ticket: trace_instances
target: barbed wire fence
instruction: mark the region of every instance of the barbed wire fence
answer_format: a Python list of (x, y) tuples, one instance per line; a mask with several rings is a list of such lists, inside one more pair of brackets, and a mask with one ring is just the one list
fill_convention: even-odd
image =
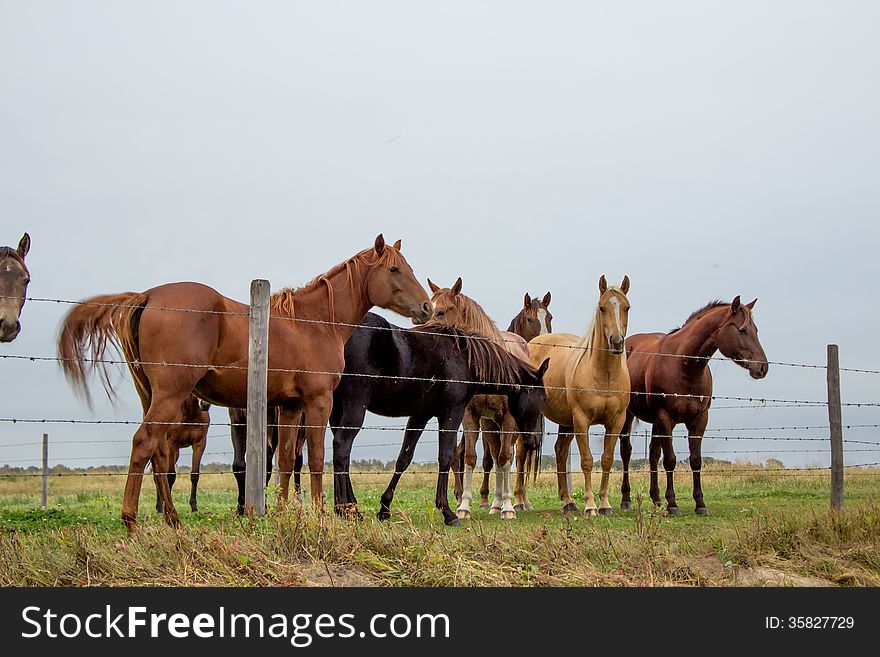
[[(831, 450), (831, 467), (772, 468), (701, 469), (702, 475), (745, 476), (770, 472), (778, 476), (832, 476), (832, 507), (843, 507), (843, 470), (876, 476), (880, 471), (873, 471), (880, 463), (867, 458), (868, 462), (844, 464), (843, 449), (847, 444), (846, 454), (880, 454), (880, 441), (844, 438), (842, 430), (879, 429), (880, 424), (842, 424), (841, 408), (874, 408), (880, 406), (880, 402), (871, 401), (841, 402), (839, 396), (839, 377), (841, 372), (860, 374), (879, 375), (880, 370), (838, 367), (836, 346), (829, 344), (827, 364), (768, 361), (770, 365), (827, 371), (829, 397), (824, 400), (765, 398), (753, 396), (710, 395), (708, 401), (739, 402), (713, 406), (712, 410), (779, 408), (828, 408), (830, 424), (727, 429), (710, 428), (705, 432), (715, 440), (734, 441), (759, 441), (810, 443), (815, 445), (806, 448), (742, 449), (735, 448), (703, 453), (706, 457), (726, 455), (765, 454), (826, 454)], [(47, 505), (48, 477), (96, 477), (129, 476), (129, 472), (64, 472), (50, 471), (48, 460), (48, 434), (44, 433), (41, 441), (0, 444), (0, 448), (42, 447), (42, 467), (40, 472), (20, 471), (16, 465), (14, 471), (0, 472), (0, 478), (41, 476), (43, 485), (43, 509)], [(486, 382), (450, 379), (283, 368), (271, 368), (264, 362), (263, 387), (267, 373), (314, 374), (328, 374), (417, 381), (435, 384), (453, 383), (481, 384)], [(68, 418), (38, 418), (0, 417), (0, 423), (48, 425), (142, 425), (144, 420), (83, 420)], [(267, 336), (269, 319), (314, 323), (386, 331), (404, 331), (412, 329), (348, 324), (341, 322), (271, 315), (268, 308), (268, 282), (265, 282), (262, 316)], [(707, 401), (707, 396), (682, 393), (661, 393), (606, 389), (543, 386), (549, 390), (601, 393), (623, 393), (679, 398), (696, 398)], [(187, 367), (248, 370), (249, 376), (260, 361), (259, 353), (256, 358), (250, 356), (248, 366), (224, 364), (138, 362), (135, 366)], [(265, 427), (259, 432), (248, 431), (248, 457), (257, 452), (265, 455)], [(63, 362), (62, 357), (42, 355), (0, 355), (0, 359), (38, 363)], [(260, 311), (237, 312), (178, 308), (157, 308), (150, 306), (155, 310), (244, 316), (253, 319)], [(59, 304), (127, 307), (120, 304), (109, 304), (51, 298), (30, 297), (28, 301)], [(792, 431), (828, 431), (829, 437), (794, 435), (742, 434), (755, 431), (787, 432)], [(128, 440), (92, 440), (59, 440), (53, 445), (129, 443)], [(636, 352), (665, 357), (712, 361), (732, 360), (713, 356), (708, 357), (646, 352)], [(353, 451), (400, 446), (400, 442), (362, 443), (352, 445)], [(405, 426), (365, 426), (358, 427), (336, 427), (342, 429), (401, 432)], [(126, 360), (108, 359), (82, 359), (89, 364), (126, 366)], [(575, 345), (552, 345), (558, 348), (604, 351), (602, 347)], [(346, 474), (358, 475), (389, 476), (390, 471), (352, 471)], [(472, 335), (459, 335), (463, 339), (504, 342), (508, 340)], [(253, 413), (266, 417), (264, 389), (262, 405), (257, 400)], [(231, 451), (206, 451), (201, 458), (233, 455)], [(22, 463), (31, 462), (35, 459), (4, 459), (0, 453), (0, 464)], [(197, 426), (203, 423), (185, 422), (156, 422), (176, 426)], [(93, 456), (66, 457), (65, 461), (95, 461)], [(448, 333), (420, 329), (424, 334), (449, 337)], [(688, 435), (672, 434), (672, 440), (686, 440)], [(125, 456), (106, 456), (104, 460), (124, 460)], [(420, 444), (439, 444), (438, 440), (421, 440)], [(269, 425), (296, 429), (304, 425)], [(227, 422), (214, 422), (212, 426), (232, 426)], [(649, 432), (644, 431), (646, 457)], [(735, 360), (737, 364), (746, 365), (755, 361)], [(560, 432), (543, 432), (545, 436), (557, 436)], [(264, 498), (263, 485), (259, 484), (259, 497)], [(254, 473), (266, 472), (264, 467), (256, 467)], [(208, 475), (225, 473), (209, 471), (200, 474)], [(626, 470), (615, 468), (614, 473), (621, 474)], [(258, 483), (262, 476), (258, 474), (253, 479)], [(427, 431), (440, 431), (432, 427)], [(323, 474), (333, 474), (328, 469)]]

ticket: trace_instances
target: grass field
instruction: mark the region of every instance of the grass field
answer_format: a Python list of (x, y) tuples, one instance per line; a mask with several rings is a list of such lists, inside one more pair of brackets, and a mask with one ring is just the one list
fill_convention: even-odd
[[(0, 478), (0, 586), (212, 585), (545, 586), (718, 586), (733, 585), (880, 586), (880, 470), (846, 472), (846, 511), (830, 514), (828, 472), (792, 473), (742, 464), (704, 473), (704, 492), (711, 516), (695, 517), (687, 472), (676, 477), (681, 517), (672, 518), (649, 504), (646, 471), (633, 475), (633, 498), (637, 509), (605, 518), (563, 517), (551, 474), (544, 474), (529, 495), (537, 510), (519, 513), (515, 521), (503, 521), (481, 509), (460, 528), (445, 527), (433, 506), (435, 477), (428, 473), (407, 474), (400, 483), (391, 522), (377, 522), (374, 514), (388, 475), (356, 475), (353, 482), (366, 518), (361, 523), (292, 506), (256, 519), (234, 519), (235, 486), (231, 474), (202, 476), (199, 514), (189, 512), (189, 477), (179, 477), (174, 496), (184, 527), (177, 531), (167, 528), (155, 513), (153, 482), (146, 482), (141, 500), (142, 531), (133, 539), (126, 538), (119, 516), (124, 476), (52, 478), (48, 511), (40, 511), (40, 478)], [(618, 505), (620, 474), (612, 474), (611, 502)], [(576, 499), (583, 508), (582, 481), (576, 474)]]

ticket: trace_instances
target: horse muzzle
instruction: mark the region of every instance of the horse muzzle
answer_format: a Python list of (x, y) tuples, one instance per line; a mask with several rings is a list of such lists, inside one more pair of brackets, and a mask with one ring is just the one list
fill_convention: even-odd
[(6, 321), (0, 321), (0, 342), (5, 343), (13, 341), (18, 335), (21, 328), (20, 322), (16, 320), (12, 322)]
[(430, 301), (425, 301), (421, 306), (410, 311), (410, 313), (413, 324), (418, 325), (426, 323), (433, 315), (433, 307)]
[(749, 368), (750, 376), (754, 379), (759, 380), (765, 378), (768, 373), (769, 369), (769, 364), (766, 362), (761, 362), (759, 363), (752, 363)]
[(609, 342), (610, 350), (612, 354), (619, 355), (623, 353), (625, 348), (625, 339), (622, 337), (618, 338), (614, 337), (610, 337)]

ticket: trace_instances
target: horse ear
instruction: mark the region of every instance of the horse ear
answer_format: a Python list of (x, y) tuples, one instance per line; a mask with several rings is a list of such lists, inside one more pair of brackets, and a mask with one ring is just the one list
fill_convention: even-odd
[(437, 291), (441, 289), (441, 288), (428, 278), (428, 283), (432, 293), (436, 293)]
[(751, 310), (755, 307), (757, 300), (757, 298), (756, 297), (753, 301), (747, 304), (745, 306)]
[(549, 357), (543, 361), (537, 370), (538, 376), (542, 379), (548, 368), (550, 361)]
[(18, 254), (23, 260), (29, 251), (30, 247), (30, 239), (29, 234), (25, 232), (19, 243), (17, 250)]
[(525, 309), (529, 309), (531, 305), (531, 298), (528, 292), (526, 292), (524, 298), (524, 307)]
[(382, 255), (385, 247), (385, 243), (383, 235), (380, 233), (376, 238), (374, 244), (374, 248), (377, 254), (378, 255)]
[(551, 300), (551, 293), (548, 291), (545, 295), (542, 300), (543, 306), (544, 304), (545, 308), (550, 306), (549, 305)]
[(620, 288), (624, 294), (627, 294), (630, 288), (630, 281), (627, 275), (625, 275), (621, 284)]
[(599, 282), (599, 288), (600, 294), (604, 294), (607, 289), (607, 282), (605, 277), (604, 274), (600, 277)]
[(732, 313), (736, 312), (739, 308), (741, 304), (740, 294), (739, 296), (738, 294), (733, 300), (731, 304), (731, 313)]
[(402, 243), (401, 239), (399, 239), (394, 243), (393, 247), (397, 250), (400, 251), (401, 249), (401, 243)]
[(454, 285), (452, 286), (451, 291), (453, 295), (458, 295), (461, 291), (463, 283), (461, 277), (458, 277)]

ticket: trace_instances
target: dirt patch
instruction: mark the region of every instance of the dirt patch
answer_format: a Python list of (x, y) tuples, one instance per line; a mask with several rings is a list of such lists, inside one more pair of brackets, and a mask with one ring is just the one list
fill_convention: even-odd
[(302, 586), (364, 587), (373, 587), (381, 585), (378, 580), (361, 569), (332, 565), (316, 564), (302, 565), (300, 573), (304, 579)]
[(760, 587), (831, 587), (837, 585), (824, 579), (799, 575), (765, 567), (757, 567), (753, 568), (734, 568), (732, 584), (737, 586)]

